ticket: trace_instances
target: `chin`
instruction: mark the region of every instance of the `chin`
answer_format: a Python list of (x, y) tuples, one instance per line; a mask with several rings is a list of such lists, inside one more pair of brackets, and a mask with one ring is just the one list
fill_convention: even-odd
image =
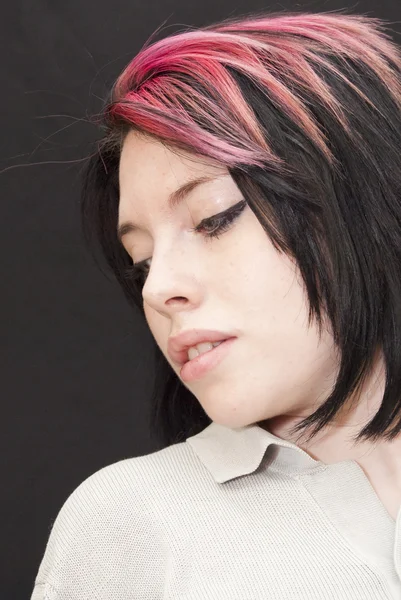
[(237, 429), (245, 427), (253, 424), (256, 422), (251, 418), (247, 418), (243, 415), (239, 414), (237, 415), (230, 414), (230, 415), (220, 413), (216, 414), (213, 414), (213, 411), (205, 411), (212, 420), (215, 423), (228, 428), (233, 429)]

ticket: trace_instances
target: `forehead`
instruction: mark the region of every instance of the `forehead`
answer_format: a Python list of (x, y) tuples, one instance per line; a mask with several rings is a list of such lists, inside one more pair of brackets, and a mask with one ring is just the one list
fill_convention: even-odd
[(203, 176), (210, 176), (217, 177), (228, 174), (228, 168), (208, 158), (201, 157), (182, 150), (173, 150), (169, 148), (160, 141), (136, 132), (130, 131), (125, 138), (121, 152), (119, 168), (120, 209), (122, 213), (134, 203), (145, 199), (158, 198), (167, 198), (171, 192), (187, 181)]

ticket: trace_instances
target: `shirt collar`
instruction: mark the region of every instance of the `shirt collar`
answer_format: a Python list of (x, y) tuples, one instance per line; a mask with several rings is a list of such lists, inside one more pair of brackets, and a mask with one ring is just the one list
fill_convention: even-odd
[(199, 433), (186, 439), (186, 443), (190, 445), (201, 461), (211, 474), (216, 482), (223, 483), (237, 477), (252, 473), (258, 468), (266, 454), (270, 465), (291, 475), (307, 472), (322, 467), (323, 463), (314, 459), (295, 444), (278, 437), (256, 424), (234, 429), (213, 422)]

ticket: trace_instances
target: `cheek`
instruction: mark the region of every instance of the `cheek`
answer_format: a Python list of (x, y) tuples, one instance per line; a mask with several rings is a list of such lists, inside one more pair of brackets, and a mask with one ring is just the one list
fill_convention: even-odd
[(259, 332), (257, 337), (261, 342), (258, 352), (266, 352), (270, 357), (274, 355), (278, 361), (285, 360), (292, 363), (297, 363), (309, 353), (315, 355), (317, 350), (317, 334), (313, 326), (308, 329), (308, 300), (301, 275), (294, 261), (288, 256), (277, 251), (263, 232), (252, 244), (252, 252), (247, 254), (247, 269), (245, 273), (245, 263), (242, 263), (243, 274), (239, 277), (243, 281), (237, 291), (230, 290), (241, 307), (245, 329), (250, 328), (252, 332)]
[(145, 317), (149, 327), (151, 327), (150, 324), (150, 323), (152, 319), (152, 311), (146, 302), (145, 303), (144, 301), (143, 306)]
[(239, 240), (233, 262), (236, 266), (236, 273), (232, 280), (233, 286), (230, 291), (233, 298), (237, 297), (243, 304), (247, 311), (263, 313), (264, 320), (281, 319), (281, 315), (287, 321), (293, 317), (293, 313), (298, 313), (303, 304), (303, 290), (301, 277), (292, 259), (283, 253), (277, 251), (258, 222), (250, 224), (244, 236), (244, 240)]
[(155, 309), (151, 308), (148, 304), (144, 303), (144, 312), (147, 323), (151, 333), (156, 342), (158, 346), (165, 356), (167, 355), (167, 339), (170, 334), (170, 330), (169, 328), (171, 324), (169, 320), (164, 316), (158, 313)]
[(160, 338), (160, 316), (155, 309), (151, 308), (146, 302), (143, 306), (146, 320), (147, 324), (152, 334), (155, 338), (157, 342)]

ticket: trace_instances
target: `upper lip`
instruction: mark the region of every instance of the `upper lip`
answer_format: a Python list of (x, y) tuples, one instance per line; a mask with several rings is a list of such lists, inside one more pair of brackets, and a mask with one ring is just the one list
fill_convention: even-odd
[(197, 329), (183, 331), (183, 332), (168, 339), (168, 354), (172, 361), (181, 366), (188, 361), (188, 349), (202, 342), (216, 342), (235, 337), (230, 333), (215, 330)]

